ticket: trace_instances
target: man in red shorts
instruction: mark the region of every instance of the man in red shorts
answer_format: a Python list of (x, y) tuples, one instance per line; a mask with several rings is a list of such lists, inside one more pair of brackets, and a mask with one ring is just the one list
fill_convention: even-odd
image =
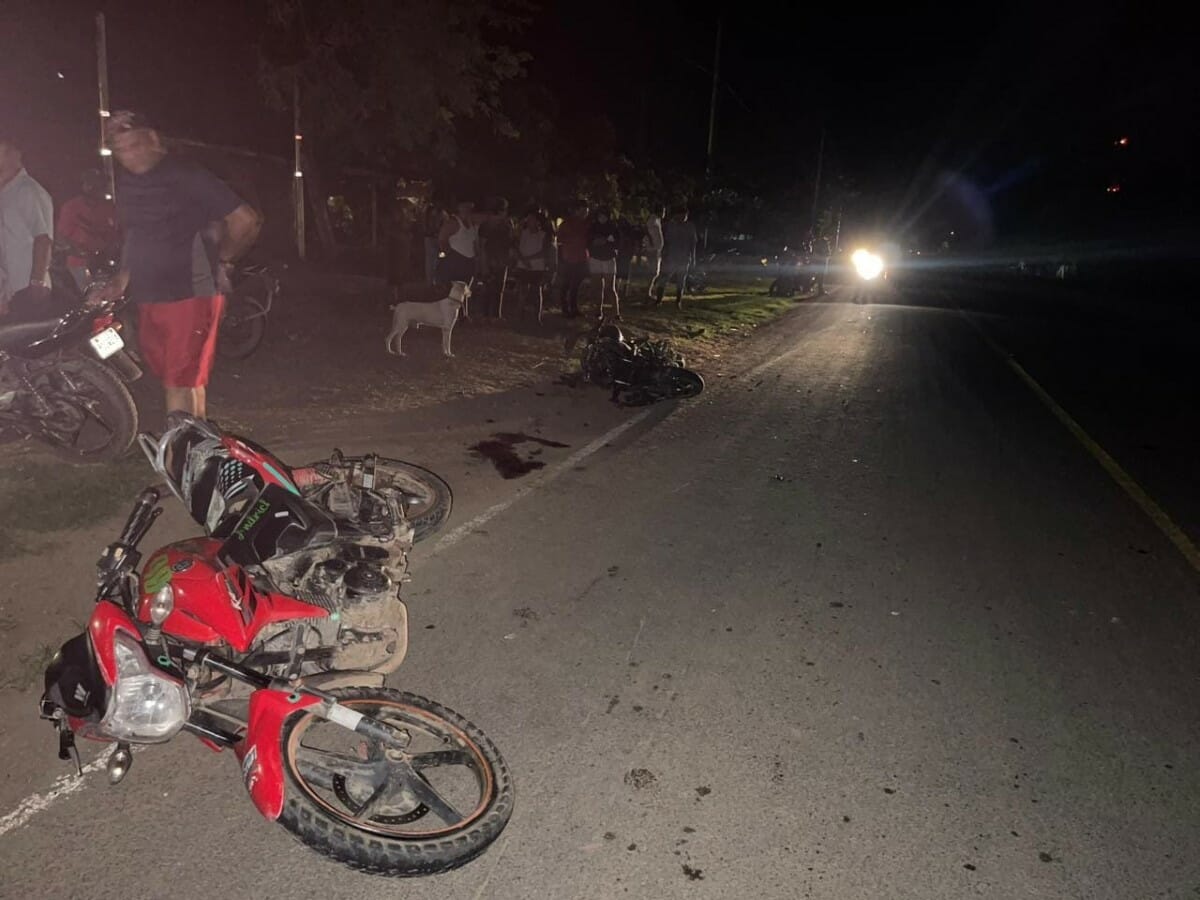
[(106, 131), (108, 143), (124, 170), (117, 185), (117, 214), (124, 236), (121, 270), (102, 294), (112, 298), (128, 291), (130, 301), (139, 305), (138, 337), (143, 359), (165, 387), (167, 411), (181, 411), (206, 418), (205, 388), (211, 371), (230, 265), (253, 244), (261, 227), (261, 216), (220, 180), (202, 168), (168, 155), (158, 132), (141, 114), (124, 111), (112, 113)]

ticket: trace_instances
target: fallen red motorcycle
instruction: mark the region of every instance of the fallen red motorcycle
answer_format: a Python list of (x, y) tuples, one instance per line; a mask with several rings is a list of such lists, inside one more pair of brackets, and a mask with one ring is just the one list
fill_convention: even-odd
[(109, 781), (118, 784), (131, 768), (131, 745), (162, 743), (188, 731), (213, 750), (232, 749), (255, 807), (313, 849), (366, 872), (402, 876), (442, 873), (476, 858), (499, 836), (513, 810), (513, 784), (498, 750), (476, 725), (432, 700), (383, 687), (383, 675), (396, 670), (407, 648), (407, 611), (399, 595), (418, 521), (426, 537), (449, 514), (450, 490), (436, 475), (411, 464), (371, 457), (341, 457), (293, 471), (261, 447), (192, 417), (174, 416), (162, 438), (138, 438), (157, 471), (205, 531), (205, 536), (177, 542), (153, 552), (139, 572), (141, 542), (162, 511), (159, 489), (143, 491), (120, 534), (99, 559), (96, 604), (86, 631), (66, 643), (48, 666), (40, 714), (58, 728), (60, 758), (78, 760), (75, 737), (116, 743), (108, 763)]

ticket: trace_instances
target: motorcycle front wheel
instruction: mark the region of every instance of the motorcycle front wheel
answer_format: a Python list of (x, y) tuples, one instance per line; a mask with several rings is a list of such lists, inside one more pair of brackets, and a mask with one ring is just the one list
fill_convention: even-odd
[(64, 357), (28, 373), (29, 380), (45, 403), (44, 415), (29, 426), (28, 433), (41, 439), (56, 456), (72, 463), (100, 463), (118, 459), (126, 453), (136, 437), (138, 418), (135, 402), (127, 387), (114, 372), (99, 362), (82, 357)]
[(405, 877), (438, 874), (461, 866), (479, 856), (503, 831), (513, 810), (514, 788), (506, 765), (493, 743), (478, 727), (456, 713), (423, 697), (384, 688), (349, 688), (331, 691), (339, 703), (385, 724), (406, 744), (402, 749), (375, 741), (309, 712), (298, 713), (286, 722), (281, 734), (286, 794), (279, 822), (304, 844), (353, 868), (373, 874)]
[(220, 324), (218, 335), (217, 352), (223, 359), (240, 360), (248, 357), (259, 347), (264, 339), (267, 325), (267, 317), (264, 307), (259, 300), (251, 296), (235, 293), (228, 297), (225, 313)]
[(581, 373), (587, 382), (600, 386), (611, 386), (616, 378), (618, 369), (624, 360), (622, 352), (609, 342), (604, 340), (594, 342), (586, 346), (581, 355)]

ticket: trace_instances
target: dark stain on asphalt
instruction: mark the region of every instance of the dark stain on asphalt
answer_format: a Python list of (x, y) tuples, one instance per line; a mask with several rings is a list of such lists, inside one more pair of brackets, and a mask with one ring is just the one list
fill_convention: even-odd
[(710, 786), (703, 785), (696, 788), (695, 787), (695, 791), (698, 796), (698, 798), (702, 798), (712, 793)]
[(1042, 850), (1038, 855), (1039, 860), (1044, 863), (1050, 863), (1054, 860), (1051, 854)]
[(657, 781), (656, 777), (650, 770), (643, 768), (635, 768), (628, 771), (624, 777), (625, 784), (639, 790), (652, 786)]
[(686, 864), (682, 864), (682, 871), (689, 880), (695, 881), (704, 879), (703, 870), (691, 866), (685, 863)]
[(613, 695), (608, 697), (609, 701), (608, 706), (606, 710), (606, 714), (610, 714), (620, 701), (619, 695)]
[(614, 577), (618, 574), (619, 570), (619, 565), (613, 565), (608, 568), (607, 572), (610, 577)]
[(690, 826), (683, 826), (683, 832), (688, 834), (695, 833), (696, 829)]
[(469, 449), (473, 456), (491, 461), (501, 477), (507, 480), (520, 477), (545, 466), (544, 462), (534, 458), (532, 453), (525, 459), (517, 452), (516, 447), (522, 444), (533, 443), (544, 447), (565, 448), (570, 445), (522, 433), (501, 432), (493, 435), (491, 439), (478, 442)]
[(627, 850), (631, 852), (636, 851), (637, 849), (637, 845), (636, 843), (632, 843), (627, 846)]
[(603, 836), (604, 841), (614, 841), (617, 836), (614, 832), (606, 832)]
[(890, 795), (894, 795), (896, 792), (896, 790), (892, 788), (883, 788), (884, 793)]
[(963, 868), (969, 871), (976, 871), (976, 866), (972, 864), (968, 863), (964, 864)]
[(536, 611), (528, 607), (526, 607), (513, 609), (513, 615), (527, 622), (534, 621), (538, 621), (540, 617)]

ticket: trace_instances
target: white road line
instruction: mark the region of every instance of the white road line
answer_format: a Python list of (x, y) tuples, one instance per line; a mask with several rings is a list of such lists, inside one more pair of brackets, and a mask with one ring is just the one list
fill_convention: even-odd
[(598, 451), (647, 417), (652, 410), (646, 409), (591, 442), (554, 467), (546, 471), (535, 481), (527, 483), (510, 496), (444, 535), (434, 546), (430, 555), (435, 555), (457, 544), (490, 520), (506, 510), (529, 494), (553, 481)]
[(107, 761), (107, 757), (101, 757), (83, 766), (83, 778), (73, 771), (57, 778), (46, 792), (32, 795), (22, 800), (14, 810), (0, 818), (0, 836), (24, 826), (31, 818), (48, 808), (62, 798), (76, 792), (86, 785), (86, 776), (105, 768)]
[[(444, 535), (433, 547), (431, 556), (453, 547), (488, 521), (498, 515), (535, 490), (548, 484), (576, 466), (646, 418), (652, 410), (646, 409), (605, 433), (568, 457), (556, 466), (547, 470), (537, 479), (524, 485), (508, 498), (498, 503)], [(88, 783), (86, 777), (105, 768), (108, 758), (101, 757), (83, 766), (83, 778), (74, 773), (59, 776), (47, 791), (29, 796), (20, 802), (15, 809), (0, 818), (0, 836), (25, 826), (33, 817), (47, 809), (61, 799), (82, 789)]]

